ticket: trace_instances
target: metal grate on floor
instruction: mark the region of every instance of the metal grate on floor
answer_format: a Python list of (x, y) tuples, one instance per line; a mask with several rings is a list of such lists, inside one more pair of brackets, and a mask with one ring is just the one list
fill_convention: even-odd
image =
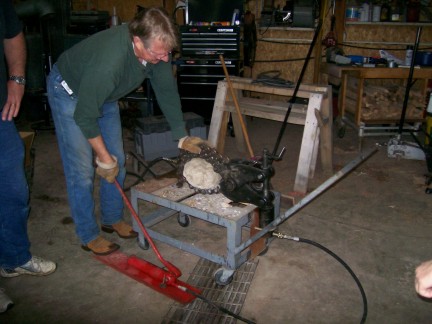
[[(201, 258), (186, 282), (202, 291), (202, 296), (216, 304), (225, 308), (235, 314), (239, 314), (243, 305), (257, 267), (259, 261), (247, 261), (234, 272), (233, 279), (229, 285), (223, 286), (216, 284), (213, 275), (216, 270), (220, 268), (220, 265)], [(162, 324), (227, 324), (235, 324), (237, 320), (233, 317), (220, 311), (215, 307), (210, 305), (197, 297), (192, 303), (185, 305), (174, 303), (163, 319)]]

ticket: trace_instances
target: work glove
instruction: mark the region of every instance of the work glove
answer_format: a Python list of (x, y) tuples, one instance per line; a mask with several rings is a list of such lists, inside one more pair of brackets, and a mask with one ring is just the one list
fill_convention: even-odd
[(110, 183), (114, 183), (115, 179), (119, 172), (119, 167), (116, 156), (111, 155), (114, 160), (114, 162), (110, 163), (104, 163), (100, 161), (98, 157), (96, 157), (96, 165), (97, 163), (96, 173)]
[(181, 149), (188, 151), (195, 154), (200, 154), (202, 149), (202, 146), (205, 145), (210, 147), (209, 143), (205, 140), (202, 139), (198, 137), (188, 136), (187, 136), (180, 139), (178, 144), (178, 148)]

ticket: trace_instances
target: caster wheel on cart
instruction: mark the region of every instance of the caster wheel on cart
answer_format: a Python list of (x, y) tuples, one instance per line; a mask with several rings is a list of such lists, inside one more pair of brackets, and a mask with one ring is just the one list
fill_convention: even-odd
[(189, 226), (191, 221), (190, 220), (190, 216), (186, 214), (182, 213), (179, 213), (177, 217), (177, 220), (180, 226), (184, 227), (188, 227)]
[(146, 250), (150, 249), (149, 248), (149, 244), (147, 240), (145, 239), (142, 241), (138, 239), (137, 242), (138, 240), (138, 245), (141, 249)]
[(338, 130), (337, 134), (339, 138), (343, 138), (345, 136), (346, 130), (346, 126), (344, 125), (342, 125)]
[(235, 271), (228, 271), (222, 268), (217, 269), (214, 274), (214, 279), (217, 284), (223, 286), (225, 286), (231, 283), (233, 279), (233, 272)]
[(258, 255), (260, 256), (264, 256), (268, 251), (269, 250), (267, 245)]

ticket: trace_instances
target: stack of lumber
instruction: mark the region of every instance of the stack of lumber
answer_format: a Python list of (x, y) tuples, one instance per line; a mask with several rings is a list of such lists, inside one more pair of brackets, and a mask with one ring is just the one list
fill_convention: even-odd
[[(365, 82), (364, 84), (363, 95), (361, 99), (361, 107), (360, 118), (365, 121), (368, 120), (387, 120), (391, 121), (400, 119), (402, 111), (406, 88), (402, 86), (395, 85), (387, 86), (382, 86), (370, 85)], [(421, 91), (420, 91), (411, 88), (409, 96), (405, 118), (408, 119), (422, 119), (424, 114), (425, 104), (425, 99)], [(357, 93), (357, 87), (348, 86), (346, 96), (346, 107), (347, 111), (355, 112), (358, 94)]]

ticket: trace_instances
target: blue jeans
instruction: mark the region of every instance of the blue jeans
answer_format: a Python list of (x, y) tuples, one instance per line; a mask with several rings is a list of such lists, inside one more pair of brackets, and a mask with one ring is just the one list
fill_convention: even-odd
[(24, 145), (13, 121), (2, 121), (0, 118), (0, 267), (13, 269), (26, 263), (31, 257), (30, 248), (30, 244), (27, 233), (27, 223), (29, 211), (29, 190), (25, 174), (24, 165)]
[[(48, 98), (55, 126), (60, 152), (62, 158), (71, 213), (76, 227), (76, 232), (82, 243), (86, 244), (95, 239), (100, 232), (95, 213), (95, 202), (93, 196), (95, 175), (94, 160), (92, 148), (76, 123), (73, 117), (78, 98), (74, 94), (69, 95), (61, 84), (62, 78), (55, 64), (47, 80), (47, 86)], [(117, 101), (103, 104), (101, 109), (102, 115), (98, 121), (102, 137), (109, 153), (117, 157), (120, 169), (117, 179), (122, 186), (125, 178), (125, 156), (123, 147), (122, 132), (119, 109)], [(108, 183), (105, 179), (101, 179), (99, 195), (100, 196), (101, 224), (112, 225), (121, 220), (124, 206), (122, 198), (114, 184)]]

